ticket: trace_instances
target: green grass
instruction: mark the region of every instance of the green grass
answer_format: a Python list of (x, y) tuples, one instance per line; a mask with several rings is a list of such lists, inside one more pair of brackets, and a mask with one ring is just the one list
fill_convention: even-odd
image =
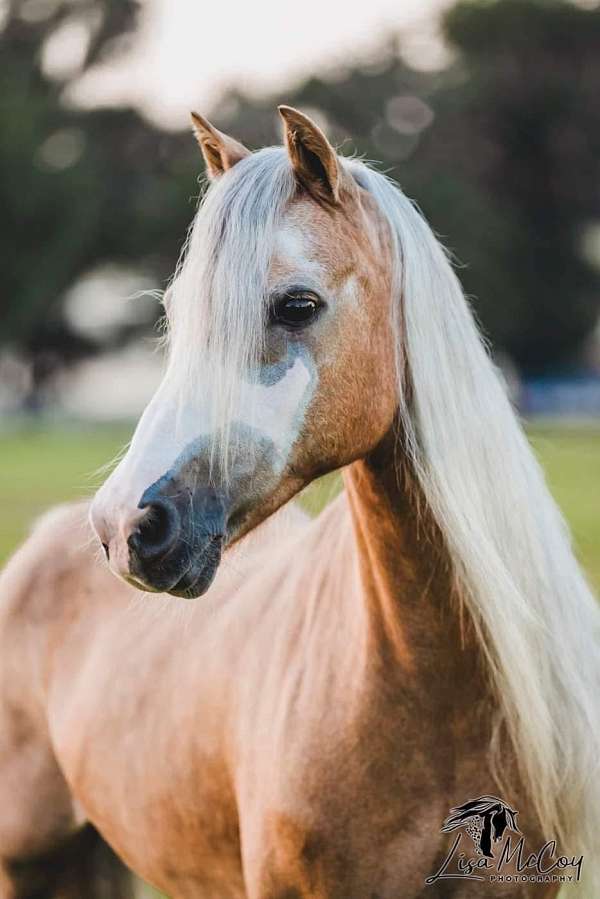
[(538, 426), (529, 430), (529, 436), (538, 457), (545, 470), (548, 483), (570, 526), (576, 553), (596, 591), (600, 594), (600, 429), (578, 429), (560, 430), (550, 427)]
[[(43, 511), (54, 504), (92, 494), (102, 479), (100, 468), (112, 460), (130, 437), (129, 429), (122, 427), (77, 427), (58, 429), (31, 426), (0, 434), (0, 563), (6, 558), (27, 533), (32, 521)], [(571, 526), (577, 552), (595, 587), (600, 589), (600, 429), (565, 429), (538, 426), (528, 429), (533, 445), (546, 471), (549, 483)], [(302, 498), (310, 512), (317, 512), (339, 487), (337, 477), (329, 476), (311, 487)]]
[(129, 438), (129, 430), (121, 428), (93, 428), (75, 427), (61, 430), (30, 426), (11, 432), (0, 433), (0, 562), (4, 560), (27, 533), (31, 524), (40, 513), (54, 504), (91, 495), (104, 478), (98, 469), (110, 461)]

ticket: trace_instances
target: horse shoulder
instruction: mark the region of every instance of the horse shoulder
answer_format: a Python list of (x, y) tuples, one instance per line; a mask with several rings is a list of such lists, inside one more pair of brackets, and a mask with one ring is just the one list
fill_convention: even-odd
[(91, 531), (87, 520), (88, 510), (87, 502), (57, 506), (36, 521), (29, 536), (9, 560), (0, 576), (0, 615), (14, 620), (26, 618), (30, 623), (38, 619), (42, 609), (47, 609), (47, 601), (51, 592), (58, 587), (64, 579), (69, 578), (95, 560)]
[(5, 665), (15, 654), (18, 660), (19, 681), (24, 681), (23, 664), (29, 662), (32, 668), (39, 668), (38, 662), (48, 644), (47, 635), (53, 631), (58, 621), (66, 614), (75, 594), (72, 588), (74, 580), (83, 580), (86, 568), (95, 561), (90, 544), (90, 533), (87, 521), (87, 504), (81, 503), (57, 507), (44, 514), (35, 524), (29, 536), (9, 560), (0, 575), (0, 637), (3, 648), (2, 658)]
[(0, 785), (3, 801), (0, 817), (0, 867), (3, 860), (26, 858), (29, 854), (42, 853), (76, 827), (78, 813), (73, 804), (63, 776), (57, 764), (48, 734), (45, 703), (48, 683), (50, 651), (57, 622), (64, 613), (68, 600), (67, 581), (80, 571), (90, 550), (85, 549), (87, 509), (83, 503), (54, 509), (36, 523), (29, 537), (8, 562), (0, 575), (0, 766)]

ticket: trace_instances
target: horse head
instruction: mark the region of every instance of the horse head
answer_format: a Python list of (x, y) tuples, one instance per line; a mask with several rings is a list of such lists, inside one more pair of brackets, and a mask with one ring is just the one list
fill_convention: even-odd
[(282, 106), (286, 148), (266, 148), (254, 154), (195, 114), (192, 120), (211, 183), (196, 216), (185, 253), (164, 301), (169, 328), (169, 355), (164, 379), (137, 426), (129, 451), (94, 499), (91, 519), (114, 571), (138, 587), (190, 597), (201, 595), (213, 580), (223, 548), (239, 539), (319, 475), (346, 464), (370, 451), (392, 426), (397, 405), (396, 363), (390, 325), (390, 230), (375, 201), (352, 174), (352, 164), (341, 159), (316, 124), (299, 112)]

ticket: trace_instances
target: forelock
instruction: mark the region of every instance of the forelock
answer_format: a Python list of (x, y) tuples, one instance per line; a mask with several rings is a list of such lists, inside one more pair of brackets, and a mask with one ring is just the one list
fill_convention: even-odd
[(222, 435), (219, 455), (227, 452), (228, 431), (236, 405), (240, 379), (259, 359), (262, 347), (268, 278), (276, 235), (286, 209), (296, 190), (296, 184), (286, 151), (282, 148), (266, 148), (246, 157), (208, 188), (199, 206), (171, 286), (170, 307), (169, 368), (187, 388), (182, 391), (181, 403), (186, 404), (193, 387), (211, 380), (212, 424), (214, 432)]

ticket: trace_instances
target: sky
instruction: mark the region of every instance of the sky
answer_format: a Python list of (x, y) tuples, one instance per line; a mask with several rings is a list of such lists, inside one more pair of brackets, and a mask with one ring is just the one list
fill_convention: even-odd
[(77, 87), (76, 98), (85, 103), (132, 101), (149, 116), (167, 127), (180, 128), (187, 124), (189, 110), (211, 111), (224, 89), (233, 82), (252, 94), (292, 84), (312, 72), (342, 68), (354, 59), (373, 60), (385, 34), (400, 30), (406, 34), (406, 55), (416, 67), (434, 68), (443, 61), (444, 51), (436, 29), (437, 12), (450, 4), (448, 0), (365, 0), (361, 3), (344, 0), (302, 0), (301, 4), (271, 0), (231, 3), (206, 3), (201, 0), (143, 0), (139, 33), (134, 46), (121, 64), (113, 62), (102, 72), (91, 72)]

